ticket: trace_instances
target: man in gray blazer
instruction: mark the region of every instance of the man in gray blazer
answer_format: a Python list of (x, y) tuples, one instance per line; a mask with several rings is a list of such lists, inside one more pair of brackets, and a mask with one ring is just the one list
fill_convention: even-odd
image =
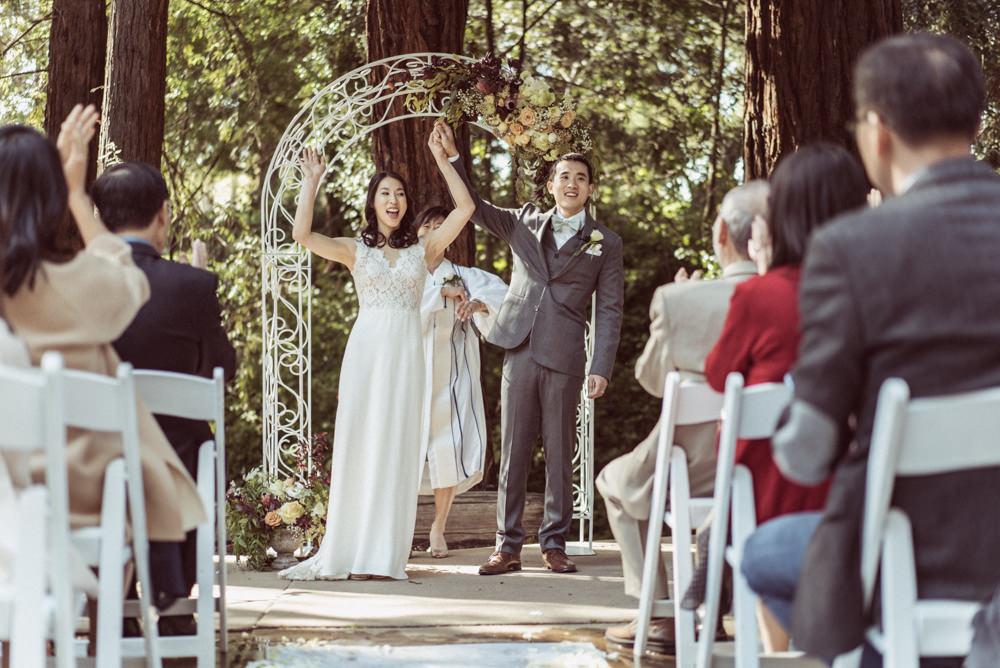
[[(621, 237), (589, 216), (583, 208), (595, 190), (590, 165), (581, 154), (568, 154), (553, 165), (547, 187), (557, 206), (545, 212), (529, 202), (519, 209), (503, 209), (479, 199), (460, 163), (456, 165), (477, 204), (472, 221), (509, 244), (514, 255), (510, 286), (487, 340), (506, 349), (501, 387), (501, 453), (497, 515), (498, 525), (496, 550), (478, 571), (482, 575), (493, 575), (521, 569), (520, 552), (525, 536), (522, 520), (527, 478), (535, 445), (541, 434), (546, 466), (545, 511), (538, 535), (545, 565), (554, 572), (569, 573), (578, 570), (565, 553), (565, 536), (572, 520), (573, 502), (572, 462), (576, 431), (576, 410), (581, 387), (586, 381), (589, 398), (599, 398), (607, 389), (618, 345), (622, 315), (624, 284)], [(594, 350), (590, 368), (585, 378), (585, 332), (588, 308), (596, 292)], [(445, 147), (454, 162), (458, 157), (451, 128), (440, 123)]]
[[(818, 230), (809, 243), (800, 284), (801, 340), (799, 360), (793, 371), (795, 394), (787, 420), (772, 439), (775, 461), (787, 477), (807, 485), (835, 474), (824, 512), (782, 516), (762, 525), (745, 544), (742, 569), (750, 584), (787, 629), (797, 647), (827, 660), (860, 644), (869, 615), (863, 608), (859, 569), (859, 537), (869, 448), (879, 388), (888, 377), (904, 378), (913, 397), (949, 394), (1000, 385), (1000, 174), (969, 155), (985, 105), (984, 76), (977, 58), (963, 44), (950, 37), (925, 33), (900, 36), (879, 42), (861, 55), (855, 68), (856, 140), (869, 178), (889, 198), (878, 207), (846, 215)], [(918, 586), (921, 598), (953, 598), (986, 601), (1000, 582), (1000, 526), (994, 510), (1000, 505), (1000, 467), (896, 479), (892, 504), (907, 513), (913, 528)]]
[[(695, 280), (681, 268), (673, 282), (659, 287), (654, 294), (650, 308), (650, 335), (644, 350), (636, 364), (636, 377), (644, 389), (655, 397), (661, 397), (666, 373), (677, 370), (684, 380), (704, 381), (704, 360), (722, 331), (733, 290), (737, 284), (757, 274), (756, 266), (748, 257), (748, 247), (753, 219), (767, 216), (768, 183), (758, 180), (734, 188), (724, 197), (712, 229), (713, 249), (723, 271), (719, 280)], [(626, 594), (637, 598), (640, 594), (646, 530), (649, 518), (659, 429), (658, 422), (647, 438), (632, 450), (608, 463), (597, 477), (596, 485), (604, 498), (612, 532), (620, 547)], [(717, 421), (703, 424), (679, 426), (675, 432), (675, 442), (687, 454), (691, 495), (710, 496), (713, 490), (716, 459)], [(672, 618), (659, 618), (652, 621), (649, 640), (654, 649), (672, 652), (673, 624)], [(610, 641), (626, 647), (634, 644), (635, 622), (627, 625), (609, 628), (605, 637)], [(654, 592), (655, 598), (667, 598), (666, 567), (661, 556)]]

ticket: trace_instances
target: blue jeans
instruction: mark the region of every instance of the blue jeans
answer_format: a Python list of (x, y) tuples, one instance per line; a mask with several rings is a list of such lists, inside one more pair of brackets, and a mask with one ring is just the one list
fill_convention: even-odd
[(764, 523), (749, 536), (745, 544), (741, 565), (741, 572), (747, 580), (749, 586), (761, 599), (786, 631), (790, 629), (793, 599), (807, 546), (822, 516), (822, 512), (804, 512), (781, 516)]
[[(807, 546), (822, 516), (822, 512), (804, 512), (781, 516), (764, 523), (747, 539), (741, 564), (741, 571), (751, 588), (761, 599), (786, 631), (790, 630), (793, 601)], [(921, 658), (920, 663), (921, 668), (956, 668), (961, 665), (962, 658)], [(882, 664), (882, 658), (876, 650), (866, 643), (861, 662), (861, 668), (879, 668)]]

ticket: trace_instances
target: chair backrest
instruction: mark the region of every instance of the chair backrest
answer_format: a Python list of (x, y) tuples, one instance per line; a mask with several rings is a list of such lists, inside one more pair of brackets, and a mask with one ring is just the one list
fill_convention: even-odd
[(899, 475), (925, 475), (991, 466), (1000, 466), (1000, 449), (997, 445), (997, 436), (1000, 432), (1000, 388), (995, 387), (971, 392), (910, 400), (909, 386), (901, 379), (891, 378), (884, 381), (879, 391), (869, 454), (862, 530), (861, 571), (866, 606), (871, 603), (877, 574), (881, 540), (890, 506), (895, 477)]
[(0, 365), (0, 449), (25, 453), (45, 453), (47, 498), (47, 563), (51, 564), (48, 581), (55, 604), (55, 634), (58, 666), (73, 665), (73, 628), (69, 554), (70, 550), (69, 532), (68, 475), (65, 455), (66, 435), (62, 420), (62, 404), (55, 376), (62, 371), (62, 357), (57, 353), (46, 353), (42, 361), (42, 369), (17, 369)]
[(735, 372), (727, 375), (721, 426), (716, 481), (716, 496), (721, 491), (724, 496), (722, 505), (728, 508), (728, 486), (735, 462), (736, 440), (768, 438), (774, 434), (779, 418), (791, 399), (792, 389), (783, 383), (766, 383), (745, 387), (743, 376)]
[(165, 371), (142, 369), (134, 369), (133, 376), (136, 389), (140, 397), (149, 410), (155, 414), (210, 421), (215, 422), (216, 431), (224, 426), (224, 373), (221, 367), (216, 367), (212, 380), (191, 375)]
[(718, 420), (722, 409), (723, 396), (713, 390), (705, 383), (689, 381), (682, 382), (678, 371), (672, 371), (665, 375), (658, 436), (657, 465), (661, 471), (666, 469), (670, 448), (674, 443), (675, 428), (679, 426), (704, 423)]

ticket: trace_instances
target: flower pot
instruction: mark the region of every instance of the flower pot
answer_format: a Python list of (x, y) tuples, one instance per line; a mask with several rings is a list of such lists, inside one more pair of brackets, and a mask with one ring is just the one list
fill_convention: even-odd
[(290, 526), (280, 526), (275, 528), (272, 534), (270, 545), (277, 555), (270, 566), (271, 570), (281, 570), (296, 565), (298, 561), (293, 554), (301, 545), (303, 540), (302, 532), (298, 527)]

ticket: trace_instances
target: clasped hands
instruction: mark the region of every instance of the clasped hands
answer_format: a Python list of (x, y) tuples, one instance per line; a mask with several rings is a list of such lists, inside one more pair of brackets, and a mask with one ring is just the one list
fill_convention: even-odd
[(466, 321), (474, 314), (478, 312), (484, 312), (489, 309), (482, 301), (475, 299), (469, 299), (467, 294), (461, 286), (446, 285), (441, 288), (441, 296), (452, 299), (456, 301), (456, 315), (462, 322)]

